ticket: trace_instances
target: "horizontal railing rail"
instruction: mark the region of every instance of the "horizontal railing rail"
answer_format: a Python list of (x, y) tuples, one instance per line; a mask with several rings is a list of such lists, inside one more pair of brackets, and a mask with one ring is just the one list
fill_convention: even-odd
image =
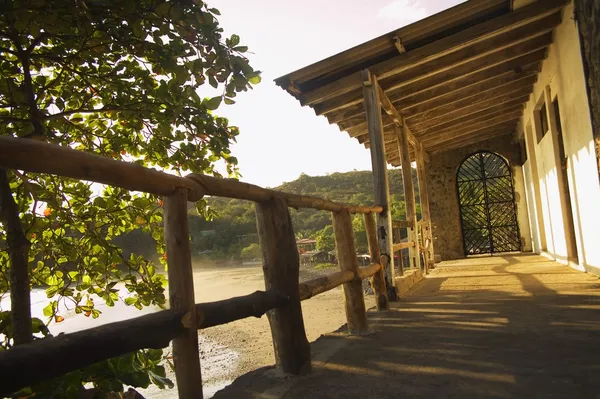
[[(167, 347), (172, 341), (176, 377), (180, 397), (202, 397), (197, 334), (196, 330), (224, 324), (247, 317), (260, 317), (267, 312), (274, 342), (276, 366), (286, 373), (304, 374), (310, 370), (310, 350), (304, 329), (300, 302), (343, 285), (348, 329), (350, 333), (364, 333), (368, 330), (361, 280), (372, 277), (378, 310), (388, 307), (384, 273), (388, 263), (385, 256), (380, 256), (373, 214), (383, 212), (382, 207), (344, 204), (316, 197), (285, 193), (233, 180), (194, 174), (182, 177), (127, 162), (114, 160), (66, 147), (30, 140), (0, 136), (0, 168), (13, 169), (36, 173), (45, 173), (104, 184), (164, 196), (165, 239), (167, 244), (170, 309), (124, 321), (108, 324), (82, 331), (39, 340), (0, 353), (0, 374), (5, 382), (0, 390), (7, 395), (20, 388), (81, 368), (99, 361), (140, 349)], [(199, 200), (206, 195), (255, 201), (259, 239), (263, 257), (266, 290), (217, 302), (195, 304), (187, 221), (187, 202)], [(299, 283), (299, 257), (288, 207), (331, 211), (340, 271), (326, 276)], [(363, 213), (372, 263), (362, 268), (358, 266), (350, 213)]]
[(275, 196), (283, 198), (291, 208), (310, 208), (335, 212), (346, 210), (351, 213), (382, 213), (382, 206), (364, 206), (340, 203), (316, 197), (286, 193), (261, 187), (231, 179), (225, 179), (193, 174), (183, 177), (141, 166), (135, 163), (115, 160), (65, 147), (37, 141), (6, 137), (0, 137), (0, 167), (38, 173), (44, 173), (110, 185), (151, 194), (168, 196), (174, 193), (176, 188), (184, 188), (188, 190), (188, 201), (197, 201), (205, 195), (240, 199), (252, 201), (265, 201)]

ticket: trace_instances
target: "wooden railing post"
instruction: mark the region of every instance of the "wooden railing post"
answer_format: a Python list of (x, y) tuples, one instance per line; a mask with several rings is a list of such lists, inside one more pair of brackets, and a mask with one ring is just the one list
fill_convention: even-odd
[(381, 257), (376, 231), (376, 225), (372, 214), (364, 214), (364, 220), (371, 261), (373, 263), (380, 263), (381, 267), (379, 271), (373, 275), (372, 282), (374, 292), (376, 299), (377, 310), (381, 311), (389, 309), (389, 300), (387, 294), (387, 288), (385, 282), (385, 267), (389, 267), (387, 260), (387, 257)]
[(308, 373), (311, 369), (310, 346), (306, 337), (299, 296), (299, 255), (293, 230), (291, 218), (286, 202), (282, 198), (274, 197), (269, 200), (256, 203), (257, 228), (263, 259), (263, 268), (266, 290), (274, 290), (290, 297), (287, 305), (267, 312), (272, 335), (277, 368), (285, 373), (300, 375)]
[(410, 223), (408, 227), (408, 240), (415, 242), (415, 246), (409, 249), (410, 263), (409, 267), (413, 267), (420, 268), (420, 261), (417, 222), (416, 209), (416, 204), (412, 174), (412, 168), (409, 155), (409, 144), (407, 136), (406, 126), (394, 126), (398, 141), (398, 148), (399, 152), (403, 178), (404, 195), (407, 221)]
[(377, 216), (377, 232), (378, 242), (381, 254), (389, 258), (384, 272), (389, 299), (393, 301), (397, 300), (397, 295), (394, 284), (395, 277), (394, 264), (392, 224), (390, 205), (389, 180), (383, 133), (384, 133), (381, 110), (381, 99), (379, 94), (377, 78), (368, 70), (363, 70), (361, 74), (363, 82), (363, 93), (370, 144), (370, 150), (372, 166), (374, 187), (375, 204), (383, 208)]
[(345, 304), (348, 328), (349, 333), (354, 334), (359, 334), (368, 332), (368, 326), (362, 286), (362, 281), (357, 277), (358, 269), (358, 259), (356, 253), (351, 217), (347, 211), (344, 210), (340, 212), (332, 213), (333, 225), (339, 266), (342, 271), (350, 271), (354, 273), (356, 277), (351, 281), (344, 284)]
[(193, 277), (189, 239), (187, 206), (188, 190), (183, 188), (177, 188), (173, 194), (164, 198), (164, 210), (165, 238), (167, 250), (169, 298), (171, 308), (185, 310), (189, 316), (190, 324), (184, 333), (173, 340), (173, 354), (179, 398), (203, 398), (202, 383), (198, 343), (198, 334), (195, 322), (196, 316), (194, 294)]
[[(429, 273), (430, 262), (433, 258), (433, 237), (431, 229), (431, 220), (429, 202), (429, 197), (427, 175), (425, 163), (425, 151), (421, 142), (415, 148), (416, 159), (419, 188), (419, 194), (421, 206), (422, 243), (424, 247), (424, 252), (425, 272)], [(427, 244), (427, 239), (430, 242)]]

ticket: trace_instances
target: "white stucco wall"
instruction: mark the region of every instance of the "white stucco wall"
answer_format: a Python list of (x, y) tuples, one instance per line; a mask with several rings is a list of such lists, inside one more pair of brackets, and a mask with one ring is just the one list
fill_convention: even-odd
[[(564, 9), (562, 23), (554, 31), (554, 43), (550, 46), (547, 58), (544, 62), (532, 95), (526, 106), (520, 125), (527, 133), (527, 125), (532, 126), (532, 139), (527, 140), (528, 163), (523, 167), (529, 196), (534, 196), (534, 185), (538, 184), (542, 210), (535, 206), (535, 198), (528, 198), (529, 210), (531, 214), (542, 211), (543, 219), (543, 226), (531, 222), (532, 234), (535, 238), (534, 230), (539, 227), (540, 233), (544, 235), (547, 252), (560, 261), (567, 261), (567, 246), (559, 183), (557, 133), (552, 128), (538, 144), (536, 128), (539, 132), (539, 125), (535, 119), (535, 109), (541, 98), (550, 99), (558, 98), (565, 151), (568, 158), (567, 176), (571, 199), (579, 264), (580, 268), (600, 273), (600, 246), (597, 241), (600, 236), (600, 186), (593, 141), (592, 128), (579, 40), (576, 24), (573, 17), (573, 6), (569, 5)], [(536, 183), (529, 162), (536, 162), (538, 178)], [(538, 242), (536, 250), (543, 246)], [(553, 104), (546, 102), (549, 109)], [(530, 221), (536, 219), (532, 216)]]

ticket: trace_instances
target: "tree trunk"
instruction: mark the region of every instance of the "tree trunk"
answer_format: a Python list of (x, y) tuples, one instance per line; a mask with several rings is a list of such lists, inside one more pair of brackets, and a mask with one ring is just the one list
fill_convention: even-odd
[(10, 283), (11, 313), (14, 344), (19, 345), (33, 341), (30, 295), (30, 280), (28, 266), (28, 254), (30, 244), (25, 235), (19, 217), (19, 209), (12, 195), (8, 176), (5, 170), (0, 169), (0, 220), (4, 226), (10, 259)]

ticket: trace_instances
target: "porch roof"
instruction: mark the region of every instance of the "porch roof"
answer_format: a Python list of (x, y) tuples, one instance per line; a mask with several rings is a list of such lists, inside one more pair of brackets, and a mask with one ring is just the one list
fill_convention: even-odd
[(369, 136), (363, 101), (363, 70), (367, 69), (376, 77), (381, 89), (385, 148), (388, 163), (398, 167), (400, 159), (394, 125), (404, 124), (409, 130), (409, 139), (412, 143), (421, 142), (425, 151), (433, 153), (463, 146), (489, 138), (512, 133), (536, 82), (541, 62), (545, 59), (548, 46), (553, 42), (553, 30), (561, 21), (561, 10), (570, 0), (540, 0), (512, 11), (511, 0), (471, 0), (447, 10), (377, 38), (276, 79), (276, 83), (305, 105), (309, 106), (368, 148)]

